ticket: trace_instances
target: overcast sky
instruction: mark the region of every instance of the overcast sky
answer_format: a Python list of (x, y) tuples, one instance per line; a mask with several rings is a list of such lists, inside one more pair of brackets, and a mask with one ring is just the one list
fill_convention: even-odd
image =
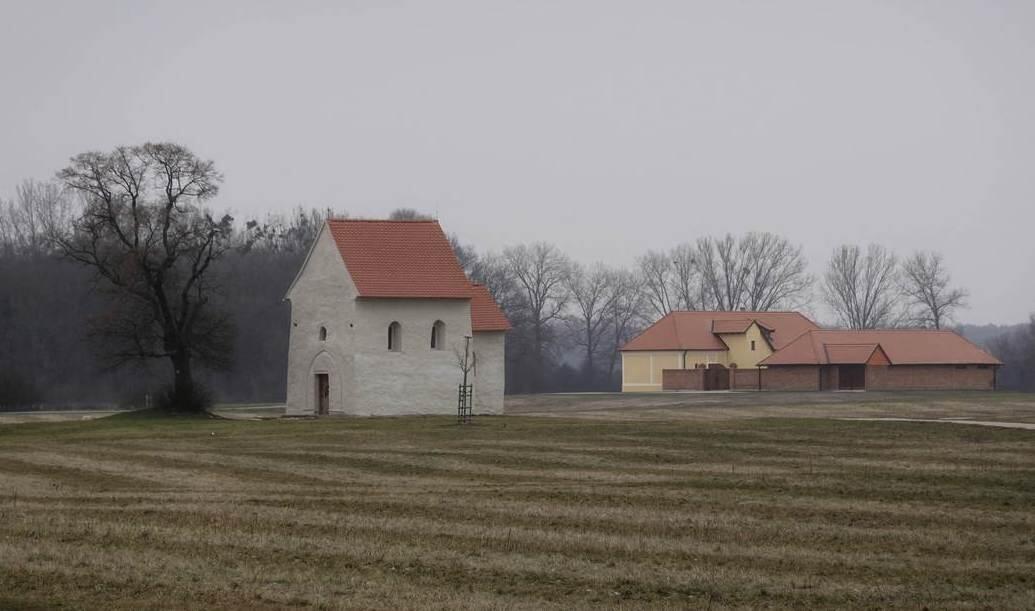
[(483, 251), (518, 242), (550, 240), (578, 260), (630, 265), (646, 248), (664, 248), (707, 234), (766, 229), (802, 244), (818, 274), (836, 244), (877, 241), (903, 254), (917, 248), (943, 251), (956, 280), (973, 293), (963, 322), (1020, 323), (1035, 306), (1035, 1), (735, 2), (603, 2), (380, 1), (362, 2), (60, 2), (3, 0), (0, 14), (0, 196), (10, 197), (23, 177), (49, 178), (75, 153), (152, 140), (174, 140), (217, 162), (227, 179), (215, 205), (245, 217), (302, 205), (346, 209), (351, 215), (378, 217), (401, 205), (437, 213), (444, 226)]

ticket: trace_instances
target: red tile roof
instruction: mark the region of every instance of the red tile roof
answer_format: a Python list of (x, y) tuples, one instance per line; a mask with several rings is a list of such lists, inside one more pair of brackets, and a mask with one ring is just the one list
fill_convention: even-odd
[(759, 365), (797, 365), (850, 364), (840, 360), (848, 358), (855, 359), (862, 350), (844, 348), (849, 345), (878, 345), (893, 365), (948, 364), (976, 364), (1001, 365), (1000, 361), (954, 332), (941, 330), (813, 330), (803, 335), (760, 362)]
[(471, 284), (471, 309), (472, 331), (505, 331), (511, 328), (510, 323), (485, 286), (478, 284)]
[(737, 319), (733, 320), (712, 320), (712, 333), (723, 334), (721, 333), (734, 334), (745, 333), (754, 321), (751, 319)]
[[(716, 332), (744, 332), (751, 324), (743, 321), (752, 321), (770, 330), (769, 340), (774, 349), (779, 349), (808, 330), (820, 328), (816, 324), (798, 312), (700, 312), (678, 311), (667, 315), (625, 345), (621, 350), (628, 351), (678, 350), (710, 350), (723, 351), (729, 349)], [(716, 328), (733, 330), (712, 331)]]
[(405, 221), (331, 219), (328, 224), (338, 249), (361, 297), (396, 298), (446, 298), (465, 299), (471, 297), (471, 286), (438, 222), (433, 220)]
[(874, 344), (829, 344), (825, 345), (825, 350), (828, 362), (832, 364), (865, 364), (879, 347), (879, 344)]

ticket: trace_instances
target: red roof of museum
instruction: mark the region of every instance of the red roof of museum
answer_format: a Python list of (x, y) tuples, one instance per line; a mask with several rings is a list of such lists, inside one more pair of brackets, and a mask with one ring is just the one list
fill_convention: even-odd
[(820, 327), (799, 312), (750, 312), (736, 311), (730, 312), (676, 311), (668, 314), (625, 345), (621, 350), (630, 351), (676, 350), (728, 350), (718, 333), (745, 333), (753, 322), (768, 330), (768, 338), (774, 349), (778, 350), (807, 331)]
[(464, 299), (471, 298), (471, 285), (457, 259), (447, 237), (436, 220), (400, 221), (345, 219), (332, 219), (327, 221), (332, 235), (360, 297), (393, 298), (431, 298)]
[(488, 289), (483, 284), (471, 284), (471, 309), (472, 331), (505, 331), (510, 329), (511, 325), (502, 310), (496, 303)]
[(837, 364), (864, 364), (868, 362), (875, 351), (879, 349), (879, 344), (828, 344), (824, 346), (828, 363)]
[(864, 363), (877, 348), (881, 349), (893, 365), (959, 365), (972, 364), (1001, 365), (999, 360), (955, 332), (944, 330), (914, 330), (812, 330), (802, 335), (784, 347), (760, 362), (759, 365), (801, 365), (856, 364)]
[(733, 334), (745, 333), (750, 326), (754, 321), (751, 319), (745, 319), (724, 320), (712, 320), (712, 332), (718, 334), (728, 333)]

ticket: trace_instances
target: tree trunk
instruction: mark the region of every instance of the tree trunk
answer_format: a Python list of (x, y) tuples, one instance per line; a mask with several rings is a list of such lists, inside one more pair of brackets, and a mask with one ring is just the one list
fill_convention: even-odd
[(176, 411), (191, 412), (198, 412), (202, 410), (203, 406), (196, 395), (191, 369), (190, 356), (185, 350), (171, 356), (174, 370), (174, 382), (170, 408)]
[(542, 334), (541, 321), (537, 319), (535, 322), (534, 333), (533, 358), (533, 388), (532, 392), (536, 393), (543, 392), (544, 380), (543, 381), (542, 344)]
[(587, 386), (586, 390), (597, 390), (593, 387), (595, 380), (594, 347), (592, 343), (592, 331), (587, 329), (587, 343), (585, 367), (584, 378)]

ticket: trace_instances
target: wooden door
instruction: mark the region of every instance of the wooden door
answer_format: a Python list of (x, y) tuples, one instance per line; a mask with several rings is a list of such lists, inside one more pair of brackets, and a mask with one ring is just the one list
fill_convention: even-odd
[(729, 390), (730, 386), (729, 377), (729, 370), (720, 364), (711, 364), (705, 372), (705, 390)]
[(329, 383), (328, 374), (317, 374), (317, 415), (325, 415), (329, 413)]
[(865, 365), (840, 365), (838, 371), (838, 388), (841, 390), (861, 390), (865, 388)]

